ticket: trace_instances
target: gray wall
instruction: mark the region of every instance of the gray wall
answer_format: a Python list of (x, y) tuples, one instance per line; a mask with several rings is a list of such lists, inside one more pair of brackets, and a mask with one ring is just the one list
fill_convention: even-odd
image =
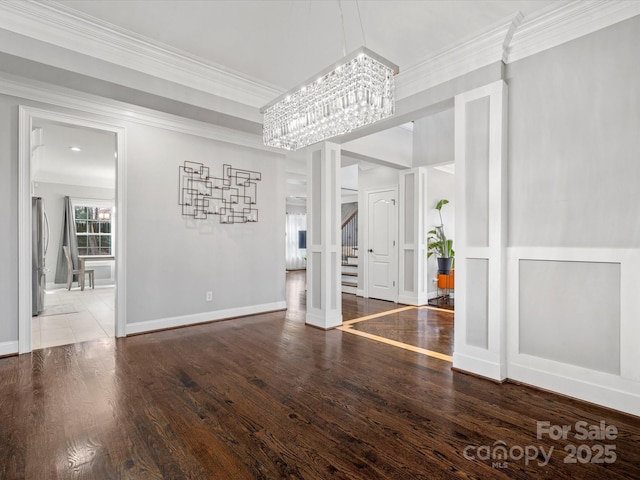
[(640, 203), (640, 102), (638, 46), (640, 42), (640, 15), (608, 28), (508, 65), (506, 70), (509, 93), (509, 241), (511, 246), (604, 247), (640, 247), (640, 223), (637, 207)]
[(454, 108), (449, 108), (414, 121), (413, 138), (413, 167), (442, 164), (454, 161)]
[[(127, 221), (124, 233), (127, 251), (127, 319), (129, 323), (276, 302), (285, 301), (284, 222), (285, 209), (283, 156), (121, 120), (108, 120), (113, 124), (120, 124), (126, 129), (127, 195)], [(18, 266), (17, 262), (18, 252), (18, 105), (28, 105), (50, 110), (66, 112), (70, 110), (21, 99), (0, 95), (0, 225), (0, 296), (0, 343), (18, 340)], [(223, 163), (262, 172), (263, 179), (258, 186), (259, 222), (245, 225), (218, 225), (217, 220), (206, 222), (189, 222), (181, 216), (178, 204), (178, 168), (185, 160), (205, 162), (215, 174), (221, 172)], [(205, 302), (205, 291), (213, 291), (213, 302)]]
[[(281, 155), (241, 147), (184, 134), (164, 131), (141, 125), (130, 125), (127, 130), (128, 194), (127, 228), (128, 281), (127, 285), (128, 301), (127, 317), (129, 323), (245, 306), (284, 301), (285, 261), (285, 226), (284, 161)], [(194, 221), (182, 216), (178, 201), (178, 166), (185, 160), (208, 164), (213, 175), (221, 175), (223, 162), (237, 168), (261, 171), (262, 178), (257, 187), (259, 218), (257, 223), (221, 225), (217, 218), (207, 221)], [(213, 291), (213, 302), (205, 302), (206, 291)]]

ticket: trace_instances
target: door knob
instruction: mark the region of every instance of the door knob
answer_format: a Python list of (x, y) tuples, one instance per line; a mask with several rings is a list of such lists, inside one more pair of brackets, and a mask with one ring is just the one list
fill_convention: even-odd
[(368, 252), (373, 253), (373, 249), (369, 249)]

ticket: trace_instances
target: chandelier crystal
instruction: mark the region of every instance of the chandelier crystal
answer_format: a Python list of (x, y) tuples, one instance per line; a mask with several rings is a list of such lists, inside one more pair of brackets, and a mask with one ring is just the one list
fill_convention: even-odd
[(394, 75), (398, 73), (398, 67), (365, 47), (361, 47), (300, 86), (296, 87), (262, 108), (260, 112), (264, 114), (263, 131), (264, 144), (273, 147), (294, 150), (343, 134), (393, 115), (395, 110), (394, 91)]

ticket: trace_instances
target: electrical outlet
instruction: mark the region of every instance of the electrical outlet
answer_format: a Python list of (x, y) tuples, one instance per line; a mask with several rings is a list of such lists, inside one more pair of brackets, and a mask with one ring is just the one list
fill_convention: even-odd
[(212, 291), (208, 291), (207, 293), (206, 291), (206, 301), (208, 301), (209, 302), (213, 300), (213, 293)]

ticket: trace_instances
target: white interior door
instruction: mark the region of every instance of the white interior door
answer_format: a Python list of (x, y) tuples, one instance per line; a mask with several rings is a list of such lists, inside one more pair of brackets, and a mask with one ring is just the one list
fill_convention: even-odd
[(396, 201), (397, 195), (395, 190), (385, 190), (387, 191), (372, 192), (368, 193), (368, 249), (367, 253), (368, 279), (368, 297), (397, 302), (397, 252), (396, 248), (397, 240), (397, 210)]

